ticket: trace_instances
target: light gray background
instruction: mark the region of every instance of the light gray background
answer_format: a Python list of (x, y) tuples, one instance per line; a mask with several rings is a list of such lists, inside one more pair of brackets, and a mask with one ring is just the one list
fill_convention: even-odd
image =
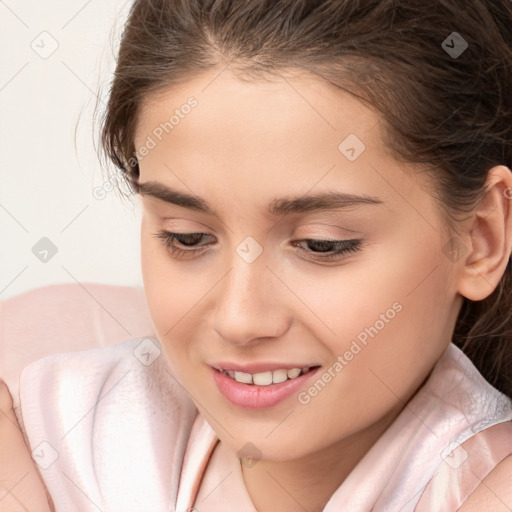
[[(105, 181), (108, 175), (102, 170), (93, 142), (99, 129), (93, 125), (93, 115), (98, 99), (103, 107), (114, 67), (114, 56), (131, 1), (107, 0), (26, 1), (0, 0), (0, 199), (0, 300), (34, 288), (54, 283), (89, 282), (128, 285), (142, 285), (139, 254), (140, 208), (136, 199), (123, 202)], [(57, 254), (33, 254), (33, 247), (45, 236), (57, 247)]]

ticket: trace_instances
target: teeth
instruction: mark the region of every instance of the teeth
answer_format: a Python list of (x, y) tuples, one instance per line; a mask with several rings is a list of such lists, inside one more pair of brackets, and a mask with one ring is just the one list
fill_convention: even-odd
[(301, 369), (299, 368), (294, 368), (287, 371), (287, 377), (291, 379), (296, 377), (301, 373)]
[(274, 383), (278, 383), (286, 381), (288, 379), (287, 370), (281, 369), (272, 372), (272, 382)]
[(253, 376), (249, 373), (247, 373), (235, 371), (236, 372), (228, 372), (228, 374), (232, 373), (235, 375), (231, 376), (237, 381), (241, 383), (250, 384), (254, 383), (253, 382)]
[(267, 372), (257, 373), (252, 376), (254, 384), (259, 385), (266, 386), (272, 384), (273, 374), (272, 370)]
[(262, 386), (266, 386), (283, 382), (289, 379), (295, 378), (309, 371), (310, 367), (304, 367), (302, 368), (295, 368), (287, 370), (285, 369), (280, 369), (252, 374), (244, 372), (223, 370), (224, 373), (238, 382), (246, 384), (252, 384)]

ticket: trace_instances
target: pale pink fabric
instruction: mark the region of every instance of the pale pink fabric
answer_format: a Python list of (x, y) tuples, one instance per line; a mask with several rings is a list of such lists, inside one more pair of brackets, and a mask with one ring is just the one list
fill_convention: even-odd
[[(41, 472), (59, 512), (97, 512), (173, 511), (186, 512), (191, 506), (202, 512), (255, 512), (243, 484), (240, 461), (220, 444), (214, 431), (202, 417), (173, 375), (163, 355), (141, 358), (141, 353), (158, 354), (159, 342), (145, 338), (132, 340), (115, 346), (75, 353), (55, 355), (32, 364), (22, 372), (20, 398), (26, 432), (31, 446), (47, 466)], [(512, 451), (512, 401), (487, 383), (465, 355), (451, 344), (436, 365), (427, 381), (332, 496), (323, 511), (378, 512), (433, 512), (440, 503), (455, 507), (472, 492), (475, 483), (466, 479), (468, 472), (478, 466), (482, 476)], [(457, 471), (444, 470), (443, 459)], [(465, 460), (460, 444), (468, 455)]]
[(132, 338), (154, 335), (154, 328), (147, 308), (143, 287), (118, 286), (85, 282), (47, 285), (0, 301), (0, 375), (7, 384), (14, 398), (16, 411), (18, 406), (17, 401), (20, 371), (31, 362), (52, 354), (112, 345)]
[(457, 510), (469, 497), (481, 482), (500, 461), (512, 454), (512, 425), (510, 421), (503, 423), (499, 423), (476, 434), (467, 440), (454, 450), (453, 455), (442, 462), (436, 473), (423, 492), (415, 512), (451, 512)]
[(169, 510), (169, 503), (175, 503), (183, 457), (197, 410), (170, 370), (157, 342), (148, 338), (140, 338), (112, 346), (69, 353), (52, 355), (32, 363), (22, 371), (20, 379), (20, 401), (25, 433), (37, 463), (58, 512), (157, 512)]

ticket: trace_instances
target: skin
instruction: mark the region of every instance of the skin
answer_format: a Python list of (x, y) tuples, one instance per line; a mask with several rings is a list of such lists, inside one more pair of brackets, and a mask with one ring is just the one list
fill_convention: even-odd
[[(450, 341), (462, 296), (478, 301), (489, 295), (502, 277), (512, 246), (512, 212), (504, 190), (512, 185), (511, 172), (503, 165), (490, 170), (487, 193), (474, 212), (458, 225), (459, 240), (466, 250), (460, 259), (449, 258), (444, 248), (450, 235), (439, 205), (414, 165), (399, 163), (387, 150), (379, 116), (352, 97), (312, 76), (295, 74), (277, 76), (271, 81), (242, 82), (228, 71), (214, 70), (148, 98), (139, 119), (135, 144), (139, 149), (162, 121), (193, 95), (199, 102), (140, 162), (140, 183), (154, 181), (204, 199), (216, 213), (208, 214), (168, 203), (148, 195), (140, 195), (142, 211), (142, 268), (147, 302), (158, 336), (175, 374), (218, 435), (224, 448), (238, 452), (248, 441), (258, 449), (260, 459), (251, 467), (241, 466), (246, 487), (257, 511), (318, 511), (419, 388)], [(269, 409), (253, 411), (232, 405), (218, 392), (208, 365), (220, 360), (242, 362), (297, 362), (329, 368), (350, 347), (352, 340), (397, 301), (403, 308), (316, 397), (304, 406), (293, 396)], [(382, 203), (274, 217), (267, 212), (268, 203), (277, 198), (332, 191), (377, 197)], [(511, 470), (509, 457), (488, 476), (464, 511), (494, 510), (497, 495), (502, 503), (512, 503), (506, 472)], [(325, 263), (315, 257), (312, 248), (303, 242), (301, 251), (295, 242), (306, 239), (362, 239), (361, 250)], [(202, 252), (181, 256), (171, 253), (155, 235), (162, 230), (184, 233), (207, 233)], [(355, 133), (367, 148), (353, 163), (346, 159), (337, 148), (349, 133)], [(251, 264), (242, 259), (235, 249), (248, 236), (252, 236), (264, 250)]]
[(6, 385), (0, 381), (0, 509), (4, 512), (18, 512), (27, 511), (54, 512), (50, 497), (48, 496), (36, 464), (34, 464), (24, 440), (13, 408), (13, 403)]

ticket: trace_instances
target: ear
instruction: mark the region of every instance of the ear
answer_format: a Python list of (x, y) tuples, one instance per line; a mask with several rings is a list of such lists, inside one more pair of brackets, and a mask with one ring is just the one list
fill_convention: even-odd
[(512, 251), (512, 171), (505, 166), (501, 165), (492, 168), (488, 173), (485, 188), (485, 194), (472, 213), (472, 217), (465, 224), (466, 228), (462, 238), (469, 244), (469, 249), (460, 262), (460, 272), (458, 276), (458, 292), (467, 299), (475, 301), (483, 300), (493, 292), (504, 273)]

